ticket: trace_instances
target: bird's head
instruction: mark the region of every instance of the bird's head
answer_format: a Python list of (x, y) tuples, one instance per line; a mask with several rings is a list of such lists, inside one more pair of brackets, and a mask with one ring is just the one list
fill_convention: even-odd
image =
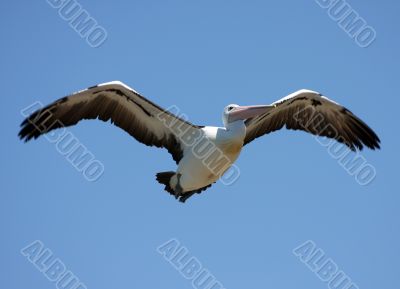
[(223, 123), (226, 128), (229, 124), (239, 120), (243, 121), (247, 119), (255, 117), (264, 113), (268, 111), (271, 107), (272, 106), (266, 105), (262, 105), (244, 106), (240, 106), (236, 104), (230, 104), (224, 108), (223, 115)]

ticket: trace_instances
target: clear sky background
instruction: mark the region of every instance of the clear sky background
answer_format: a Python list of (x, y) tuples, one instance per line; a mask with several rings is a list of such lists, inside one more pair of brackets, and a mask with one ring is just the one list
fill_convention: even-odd
[[(226, 288), (328, 288), (322, 281), (293, 255), (291, 250), (307, 240), (312, 240), (361, 288), (399, 288), (400, 226), (398, 173), (400, 140), (398, 126), (400, 47), (399, 36), (399, 1), (348, 1), (378, 34), (376, 40), (369, 48), (360, 48), (313, 0), (291, 1), (164, 1), (79, 1), (82, 5), (108, 32), (108, 40), (98, 48), (91, 48), (45, 0), (33, 1), (23, 0), (4, 3), (0, 11), (1, 53), (0, 71), (2, 92), (1, 125), (2, 138), (0, 222), (0, 283), (2, 288), (56, 288), (20, 252), (21, 248), (39, 239), (89, 288), (191, 288), (190, 281), (183, 278), (155, 249), (171, 238), (177, 238)], [(382, 139), (382, 150), (361, 152), (367, 161), (376, 168), (377, 178), (367, 186), (360, 186), (313, 137), (304, 133), (282, 130), (266, 136), (245, 147), (237, 163), (242, 175), (233, 186), (218, 183), (205, 192), (192, 198), (185, 204), (178, 203), (154, 180), (156, 172), (176, 169), (167, 151), (143, 146), (117, 127), (98, 121), (83, 122), (69, 130), (105, 165), (104, 175), (96, 182), (89, 182), (44, 138), (25, 144), (17, 138), (21, 117), (20, 110), (38, 100), (46, 104), (74, 91), (112, 80), (123, 81), (164, 108), (175, 104), (197, 125), (221, 125), (222, 108), (228, 104), (268, 104), (298, 89), (305, 88), (316, 90), (344, 105), (368, 123)]]

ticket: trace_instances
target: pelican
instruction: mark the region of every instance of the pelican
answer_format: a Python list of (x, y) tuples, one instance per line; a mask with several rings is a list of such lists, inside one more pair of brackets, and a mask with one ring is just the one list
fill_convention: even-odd
[(291, 94), (269, 105), (242, 106), (231, 104), (225, 107), (222, 115), (223, 127), (203, 126), (195, 125), (150, 101), (131, 88), (118, 80), (91, 87), (60, 99), (33, 113), (22, 122), (19, 137), (26, 142), (55, 129), (74, 125), (84, 119), (99, 119), (105, 122), (109, 121), (122, 129), (143, 144), (167, 149), (178, 166), (176, 171), (161, 172), (156, 174), (156, 180), (165, 186), (165, 190), (181, 202), (185, 202), (190, 197), (207, 189), (221, 177), (235, 162), (244, 146), (259, 137), (285, 127), (292, 130), (301, 130), (316, 135), (334, 139), (346, 145), (352, 150), (360, 150), (365, 146), (373, 150), (380, 148), (380, 140), (373, 130), (346, 108), (315, 91), (302, 89)]

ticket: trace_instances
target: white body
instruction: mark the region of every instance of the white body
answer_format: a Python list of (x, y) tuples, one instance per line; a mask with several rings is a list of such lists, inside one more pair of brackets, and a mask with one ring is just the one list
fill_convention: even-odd
[[(186, 147), (184, 151), (184, 156), (178, 165), (176, 173), (180, 175), (180, 185), (182, 188), (183, 192), (199, 189), (207, 186), (217, 181), (221, 176), (237, 159), (241, 151), (246, 133), (246, 128), (243, 120), (238, 120), (228, 125), (227, 128), (223, 127), (212, 127), (208, 126), (201, 129), (206, 139), (204, 142), (208, 141), (214, 145), (215, 149), (210, 149), (208, 153), (203, 157), (196, 154), (195, 150), (196, 144)], [(229, 166), (224, 166), (224, 171), (213, 171), (207, 164), (207, 157), (213, 153), (217, 154), (216, 149), (229, 159)], [(176, 174), (171, 180), (170, 184), (172, 188), (175, 188), (177, 184)]]

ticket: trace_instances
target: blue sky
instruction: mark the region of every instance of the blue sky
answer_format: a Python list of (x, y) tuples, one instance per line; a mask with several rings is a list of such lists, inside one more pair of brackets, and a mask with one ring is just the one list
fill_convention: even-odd
[[(46, 1), (23, 1), (6, 2), (0, 12), (2, 101), (1, 125), (2, 141), (0, 224), (1, 235), (0, 282), (4, 288), (57, 288), (19, 252), (24, 247), (36, 240), (43, 242), (88, 288), (191, 288), (191, 283), (169, 264), (156, 248), (174, 237), (227, 288), (329, 288), (291, 250), (310, 239), (348, 275), (359, 288), (398, 288), (400, 226), (398, 171), (400, 141), (397, 118), (400, 44), (398, 34), (400, 5), (398, 1), (348, 1), (376, 32), (376, 39), (368, 48), (360, 48), (314, 0), (290, 1), (83, 1), (79, 2), (108, 33), (106, 43), (94, 49), (72, 29)], [(222, 108), (229, 103), (250, 104), (268, 104), (298, 89), (305, 88), (319, 91), (350, 109), (369, 124), (382, 139), (382, 151), (362, 151), (362, 155), (376, 170), (376, 179), (363, 187), (311, 136), (304, 133), (282, 130), (259, 139), (245, 148), (237, 162), (242, 174), (233, 186), (225, 186), (220, 183), (183, 205), (175, 201), (154, 179), (155, 173), (175, 169), (175, 164), (166, 151), (144, 146), (110, 124), (94, 121), (81, 123), (69, 130), (104, 164), (105, 172), (97, 182), (89, 182), (44, 138), (25, 144), (17, 139), (22, 109), (39, 100), (45, 104), (74, 91), (112, 80), (121, 80), (162, 106), (177, 105), (196, 124), (221, 125)]]

